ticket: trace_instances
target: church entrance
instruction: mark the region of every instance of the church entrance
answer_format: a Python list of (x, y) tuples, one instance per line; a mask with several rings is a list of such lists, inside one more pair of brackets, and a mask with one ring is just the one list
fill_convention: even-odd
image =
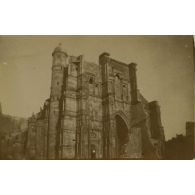
[(123, 158), (127, 157), (127, 147), (129, 139), (128, 134), (128, 128), (125, 122), (122, 118), (122, 117), (118, 115), (117, 114), (115, 118), (116, 122), (116, 151), (117, 149), (116, 154), (117, 158)]

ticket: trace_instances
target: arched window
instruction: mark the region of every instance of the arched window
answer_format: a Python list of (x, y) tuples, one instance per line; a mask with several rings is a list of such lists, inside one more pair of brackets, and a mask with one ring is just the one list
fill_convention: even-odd
[(125, 122), (121, 116), (117, 115), (115, 116), (116, 126), (116, 135), (117, 133), (116, 140), (116, 144), (117, 148), (116, 155), (117, 153), (117, 158), (122, 158), (126, 157), (127, 153), (127, 143), (129, 142), (128, 129), (126, 122)]

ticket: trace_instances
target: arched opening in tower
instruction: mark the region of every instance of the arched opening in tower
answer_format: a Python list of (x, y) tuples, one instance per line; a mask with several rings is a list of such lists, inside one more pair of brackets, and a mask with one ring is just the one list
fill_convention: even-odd
[(116, 154), (117, 158), (125, 158), (127, 155), (127, 147), (129, 140), (128, 134), (128, 130), (127, 126), (125, 122), (122, 118), (122, 117), (118, 115), (117, 114), (115, 118), (116, 122)]

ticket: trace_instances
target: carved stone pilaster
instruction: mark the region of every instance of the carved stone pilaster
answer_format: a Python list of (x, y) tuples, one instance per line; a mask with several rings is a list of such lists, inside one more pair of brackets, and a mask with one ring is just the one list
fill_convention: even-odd
[(130, 90), (131, 96), (131, 104), (134, 105), (138, 103), (140, 101), (138, 101), (137, 86), (137, 81), (136, 72), (136, 68), (137, 64), (133, 63), (129, 64), (129, 70), (130, 82), (131, 92)]

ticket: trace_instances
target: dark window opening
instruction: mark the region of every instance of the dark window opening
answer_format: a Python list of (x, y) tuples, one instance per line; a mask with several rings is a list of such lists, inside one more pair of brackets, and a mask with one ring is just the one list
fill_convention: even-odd
[(116, 73), (115, 78), (116, 76), (119, 80), (120, 78), (119, 73)]
[(94, 81), (93, 77), (90, 77), (89, 82), (89, 84), (93, 84), (94, 82)]

